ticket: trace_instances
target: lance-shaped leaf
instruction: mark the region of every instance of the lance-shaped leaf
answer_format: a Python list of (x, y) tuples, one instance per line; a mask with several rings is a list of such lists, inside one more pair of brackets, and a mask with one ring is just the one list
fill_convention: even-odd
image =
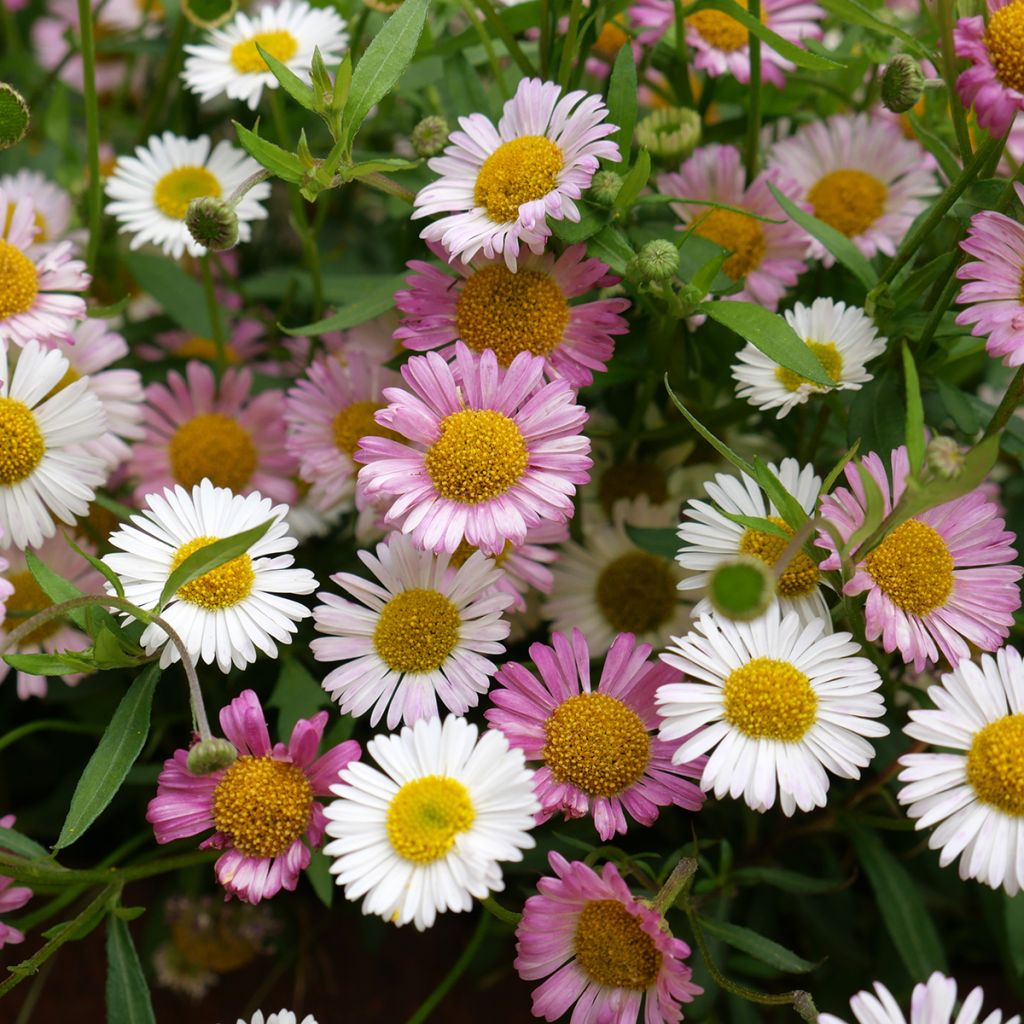
[(272, 73), (283, 89), (304, 108), (310, 111), (315, 109), (313, 89), (283, 63), (263, 48), (260, 44), (255, 42), (256, 49), (267, 65), (268, 70)]
[(615, 60), (609, 81), (608, 96), (609, 122), (618, 126), (618, 130), (609, 138), (618, 144), (624, 160), (628, 158), (637, 116), (637, 73), (631, 46), (627, 45), (620, 48)]
[(253, 131), (232, 120), (242, 147), (261, 165), (283, 180), (293, 183), (300, 183), (304, 180), (307, 170), (297, 155), (263, 139)]
[(107, 956), (108, 964), (106, 984), (107, 1024), (156, 1024), (147, 982), (144, 974), (127, 925), (120, 915), (112, 914), (107, 921)]

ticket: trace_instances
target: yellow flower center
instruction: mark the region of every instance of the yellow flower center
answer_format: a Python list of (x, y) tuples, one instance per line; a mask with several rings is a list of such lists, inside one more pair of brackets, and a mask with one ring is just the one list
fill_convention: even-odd
[[(766, 241), (760, 223), (755, 219), (733, 211), (713, 208), (709, 212), (701, 214), (694, 227), (697, 234), (732, 252), (723, 265), (723, 271), (734, 280), (738, 280), (759, 267), (766, 253)], [(704, 11), (699, 14), (714, 14), (727, 18), (716, 11)]]
[(985, 31), (984, 40), (990, 59), (1000, 83), (1019, 92), (1024, 92), (1024, 2), (1015, 0), (992, 13)]
[(413, 780), (403, 785), (389, 805), (386, 822), (388, 836), (394, 850), (400, 857), (417, 864), (429, 864), (445, 857), (452, 848), (457, 835), (468, 830), (474, 822), (476, 814), (469, 792), (465, 786), (457, 780), (443, 776), (429, 775)]
[(967, 779), (980, 801), (994, 807), (1008, 816), (1024, 817), (1024, 713), (1017, 712), (988, 723), (974, 737), (967, 757)]
[(269, 858), (282, 854), (305, 833), (310, 819), (314, 793), (302, 769), (296, 765), (267, 757), (240, 756), (228, 768), (214, 791), (213, 800), (214, 828), (230, 837), (232, 845), (245, 856)]
[(863, 171), (852, 169), (841, 169), (827, 174), (817, 181), (807, 195), (815, 216), (848, 237), (859, 236), (883, 215), (887, 194), (886, 186), (876, 177)]
[[(216, 342), (212, 339), (201, 336), (191, 336), (175, 350), (174, 355), (183, 359), (197, 359), (209, 362), (217, 361), (218, 355)], [(234, 365), (240, 361), (238, 355), (230, 343), (225, 343), (225, 362)]]
[[(177, 599), (199, 606), (208, 612), (233, 606), (246, 598), (251, 592), (255, 577), (250, 556), (243, 554), (205, 573), (179, 589), (176, 594)], [(202, 536), (189, 541), (179, 547), (172, 560), (171, 573), (175, 570), (191, 555), (220, 539), (212, 536)]]
[[(34, 244), (39, 244), (49, 240), (48, 226), (45, 218), (38, 208), (35, 208), (33, 218), (36, 232), (32, 240)], [(9, 202), (6, 215), (4, 227), (0, 235), (5, 236), (9, 233), (17, 203)]]
[(658, 467), (652, 464), (627, 461), (612, 465), (601, 476), (598, 489), (599, 496), (603, 509), (610, 514), (615, 502), (621, 499), (634, 499), (644, 494), (652, 504), (663, 504), (668, 498), (668, 488), (666, 476)]
[[(789, 566), (777, 582), (777, 591), (781, 596), (792, 598), (803, 596), (814, 591), (819, 579), (819, 571), (813, 560), (801, 550), (790, 562)], [(773, 534), (748, 528), (744, 532), (740, 541), (739, 552), (758, 558), (768, 566), (774, 566), (788, 544), (788, 540)], [(779, 517), (772, 516), (768, 519), (792, 536), (793, 530)]]
[[(834, 342), (821, 342), (807, 341), (807, 346), (817, 357), (832, 380), (839, 382), (843, 367), (843, 359)], [(819, 391), (826, 390), (793, 371), (782, 367), (776, 367), (775, 376), (789, 392), (795, 392), (803, 385), (809, 384)]]
[[(703, 10), (695, 13), (686, 18), (687, 24), (692, 26), (710, 46), (724, 52), (732, 52), (747, 46), (749, 39), (748, 30), (736, 20), (728, 15), (715, 10)], [(762, 23), (766, 23), (766, 11), (762, 4), (760, 19)], [(748, 8), (747, 0), (737, 0), (744, 9)]]
[(670, 564), (664, 559), (644, 551), (628, 552), (610, 562), (599, 575), (595, 587), (596, 601), (606, 621), (618, 632), (629, 632), (643, 635), (671, 620), (677, 604), (677, 581)]
[[(45, 593), (30, 572), (26, 569), (7, 574), (8, 581), (14, 588), (14, 592), (7, 598), (6, 605), (7, 627), (8, 631), (40, 612), (52, 606), (53, 602)], [(27, 647), (40, 644), (43, 640), (55, 634), (61, 627), (61, 619), (55, 618), (41, 625), (22, 638), (21, 645)]]
[(171, 472), (176, 482), (188, 489), (208, 477), (214, 485), (240, 491), (248, 484), (257, 465), (257, 452), (250, 433), (234, 419), (219, 413), (204, 413), (196, 416), (181, 425), (169, 441), (168, 450)]
[(557, 177), (564, 164), (564, 156), (559, 146), (544, 136), (528, 135), (501, 144), (484, 162), (478, 174), (474, 191), (475, 203), (486, 210), (488, 217), (497, 224), (518, 220), (520, 205), (538, 199), (553, 191), (557, 183)]
[(515, 422), (496, 410), (475, 410), (465, 409), (447, 416), (439, 423), (440, 437), (425, 453), (425, 466), (438, 493), (445, 498), (467, 504), (478, 504), (503, 494), (518, 481), (526, 469), (529, 457), (525, 442)]
[(39, 278), (34, 264), (19, 248), (0, 238), (0, 320), (25, 312), (32, 307), (39, 290)]
[(256, 48), (257, 44), (268, 54), (282, 63), (286, 63), (298, 52), (298, 40), (288, 30), (280, 29), (257, 34), (234, 45), (231, 52), (231, 63), (240, 74), (260, 73), (268, 71), (268, 65)]
[(374, 644), (380, 657), (392, 670), (410, 673), (425, 673), (439, 669), (459, 641), (461, 620), (458, 610), (448, 598), (434, 590), (412, 588), (394, 595), (381, 611), (373, 637)]
[(936, 530), (922, 521), (910, 519), (893, 530), (866, 558), (865, 566), (874, 581), (897, 607), (911, 614), (922, 616), (943, 605), (952, 591), (954, 561), (944, 540)]
[(0, 397), (0, 484), (11, 486), (29, 477), (41, 462), (46, 451), (44, 438), (35, 415), (26, 404), (16, 399)]
[(770, 739), (785, 742), (798, 742), (817, 719), (818, 698), (807, 676), (788, 662), (766, 657), (757, 657), (730, 673), (724, 684), (724, 719), (748, 737)]
[(508, 366), (518, 354), (525, 351), (535, 355), (548, 356), (562, 341), (570, 316), (570, 308), (556, 281), (549, 274), (527, 270), (511, 273), (504, 264), (495, 264), (476, 271), (464, 284), (456, 305), (456, 327), (462, 340), (477, 353), (492, 348), (501, 366)]
[(645, 991), (657, 981), (662, 962), (662, 953), (657, 949), (654, 939), (642, 929), (640, 919), (616, 899), (588, 901), (580, 912), (574, 936), (574, 945), (577, 962), (588, 978), (602, 986), (638, 991)]
[(638, 715), (621, 701), (603, 693), (583, 693), (563, 701), (545, 722), (546, 744), (541, 754), (557, 781), (570, 784), (592, 796), (611, 797), (626, 790), (641, 778), (650, 760), (650, 738), (646, 727)]
[(629, 38), (628, 34), (614, 21), (608, 21), (603, 26), (593, 46), (594, 52), (610, 62), (614, 60), (622, 46), (626, 44)]
[(217, 178), (203, 166), (187, 165), (170, 171), (163, 175), (154, 187), (153, 200), (159, 210), (172, 219), (183, 220), (190, 202), (194, 199), (208, 196), (217, 197), (221, 196), (221, 187)]
[(377, 411), (384, 408), (383, 404), (371, 401), (358, 401), (341, 410), (333, 419), (333, 433), (336, 447), (354, 463), (354, 456), (359, 447), (362, 438), (371, 435), (402, 441), (402, 436), (376, 422), (374, 415)]

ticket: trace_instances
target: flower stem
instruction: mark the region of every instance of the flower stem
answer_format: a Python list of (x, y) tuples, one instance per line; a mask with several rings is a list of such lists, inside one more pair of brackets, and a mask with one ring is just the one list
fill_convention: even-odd
[(414, 203), (416, 193), (400, 185), (385, 175), (379, 172), (372, 172), (359, 179), (380, 191), (397, 198), (411, 205)]
[(689, 887), (698, 868), (698, 863), (695, 858), (683, 857), (678, 862), (652, 902), (653, 909), (663, 916), (670, 907), (674, 905), (677, 898), (682, 891)]
[(500, 904), (493, 897), (489, 896), (480, 901), (482, 906), (497, 919), (509, 924), (517, 925), (521, 919), (522, 914), (508, 909)]
[(477, 4), (489, 26), (498, 36), (505, 46), (510, 56), (524, 74), (528, 77), (535, 77), (537, 72), (533, 65), (521, 48), (511, 32), (499, 16), (490, 0), (477, 0)]
[(470, 0), (459, 0), (460, 5), (477, 34), (481, 44), (485, 51), (497, 85), (503, 100), (509, 100), (511, 93), (492, 41)]
[(271, 172), (264, 168), (247, 177), (233, 192), (227, 201), (233, 206), (237, 205), (247, 192), (256, 185), (271, 178), (273, 176)]
[(78, 0), (77, 6), (80, 25), (80, 37), (83, 68), (83, 86), (87, 139), (87, 162), (89, 177), (87, 194), (88, 234), (86, 261), (89, 271), (94, 274), (100, 238), (101, 202), (101, 187), (99, 148), (99, 114), (95, 75), (96, 57), (92, 5), (90, 0)]
[(942, 75), (946, 88), (950, 113), (956, 136), (962, 162), (966, 165), (972, 156), (972, 145), (966, 121), (965, 112), (956, 89), (956, 59), (953, 36), (954, 6), (955, 0), (938, 0), (936, 12), (940, 34), (940, 50), (942, 61)]
[(227, 365), (226, 340), (224, 326), (216, 296), (210, 263), (209, 252), (200, 256), (202, 282), (208, 317), (216, 350), (216, 366), (218, 377), (222, 375)]
[(686, 38), (686, 28), (682, 0), (673, 0), (677, 56), (673, 87), (680, 105), (692, 108), (694, 104), (694, 100), (689, 75), (689, 70), (691, 65)]
[(1002, 400), (993, 415), (982, 437), (987, 438), (1001, 431), (1014, 413), (1024, 397), (1024, 366), (1020, 366), (1014, 376)]
[[(749, 105), (747, 116), (747, 129), (744, 162), (748, 187), (756, 176), (758, 167), (760, 143), (762, 78), (761, 71), (761, 40), (752, 33), (749, 34), (750, 87), (748, 91)], [(761, 0), (749, 0), (748, 9), (751, 16), (759, 21), (761, 12)]]
[(87, 724), (56, 719), (36, 719), (9, 731), (0, 738), (0, 751), (12, 745), (21, 739), (36, 732), (62, 732), (69, 733), (99, 735), (103, 729)]

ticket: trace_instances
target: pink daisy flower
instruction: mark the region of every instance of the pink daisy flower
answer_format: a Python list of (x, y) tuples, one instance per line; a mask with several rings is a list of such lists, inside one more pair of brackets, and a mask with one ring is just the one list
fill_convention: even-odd
[(76, 321), (86, 316), (86, 302), (79, 292), (85, 292), (91, 281), (83, 262), (72, 258), (73, 243), (67, 240), (51, 245), (34, 245), (37, 232), (35, 205), (30, 197), (11, 202), (4, 190), (0, 189), (0, 338), (21, 345), (32, 339), (40, 341), (67, 337)]
[(167, 385), (153, 384), (146, 388), (145, 435), (133, 450), (129, 469), (138, 482), (134, 494), (140, 504), (147, 495), (180, 485), (188, 490), (206, 478), (216, 485), (242, 495), (258, 492), (278, 502), (291, 503), (296, 498), (295, 464), (284, 443), (284, 395), (274, 389), (251, 397), (252, 375), (248, 369), (227, 369), (218, 385), (212, 367), (193, 359), (185, 366), (185, 377), (174, 370), (167, 375)]
[[(843, 590), (848, 596), (867, 592), (866, 635), (872, 641), (881, 637), (885, 652), (897, 651), (919, 673), (943, 656), (953, 666), (970, 655), (969, 643), (987, 652), (997, 649), (1006, 638), (1021, 600), (1017, 583), (1024, 569), (1007, 563), (1015, 561), (1014, 535), (1006, 530), (995, 505), (979, 488), (960, 498), (941, 504), (901, 524), (864, 558)], [(850, 488), (839, 487), (821, 501), (821, 512), (847, 540), (865, 521), (866, 496), (856, 465), (849, 464), (844, 471)], [(905, 446), (891, 452), (891, 483), (880, 455), (869, 453), (860, 462), (880, 487), (886, 515), (904, 494), (910, 466)], [(820, 565), (821, 570), (840, 569), (839, 556), (834, 553)], [(834, 541), (823, 532), (815, 543), (834, 552)]]
[(706, 757), (679, 766), (672, 763), (675, 746), (650, 735), (659, 728), (654, 699), (658, 686), (679, 679), (679, 673), (661, 662), (648, 662), (650, 644), (636, 644), (633, 634), (619, 633), (607, 653), (596, 690), (591, 689), (590, 652), (585, 635), (575, 628), (570, 638), (559, 632), (551, 634), (552, 647), (534, 642), (529, 652), (541, 679), (518, 663), (505, 662), (495, 677), (503, 685), (490, 693), (491, 708), (484, 712), (489, 724), (505, 733), (512, 748), (523, 749), (526, 759), (544, 762), (535, 773), (535, 791), (543, 807), (537, 819), (540, 824), (559, 811), (568, 819), (590, 815), (603, 842), (627, 831), (625, 811), (646, 827), (657, 821), (660, 806), (672, 804), (690, 811), (700, 810), (705, 797), (699, 787), (685, 778), (700, 779)]
[(488, 259), (503, 256), (508, 268), (515, 272), (521, 243), (539, 255), (551, 233), (546, 218), (579, 222), (580, 214), (575, 202), (589, 186), (601, 160), (619, 161), (621, 157), (617, 144), (606, 139), (618, 129), (606, 121), (608, 111), (600, 97), (576, 90), (563, 96), (560, 86), (537, 79), (522, 79), (514, 97), (505, 103), (497, 130), (485, 115), (477, 113), (458, 119), (462, 130), (453, 132), (443, 156), (430, 160), (427, 165), (442, 177), (418, 191), (413, 219), (440, 213), (447, 215), (423, 229), (421, 238), (441, 243), (450, 256), (469, 262), (480, 250)]
[[(15, 885), (12, 878), (0, 875), (0, 913), (7, 913), (21, 908), (32, 898), (33, 892), (30, 888)], [(0, 921), (0, 949), (9, 944), (17, 944), (24, 941), (24, 934), (16, 928)], [(0, 816), (0, 828), (11, 829), (17, 820), (14, 815)]]
[[(154, 337), (154, 343), (137, 345), (134, 350), (145, 360), (158, 361), (170, 358), (184, 360), (197, 359), (215, 365), (217, 360), (217, 348), (215, 339), (181, 330), (159, 333)], [(229, 335), (225, 344), (225, 362), (231, 366), (254, 366), (256, 358), (262, 354), (266, 346), (261, 341), (265, 332), (265, 325), (258, 320), (249, 318), (241, 318), (229, 324)]]
[(165, 764), (158, 781), (157, 795), (149, 803), (146, 819), (153, 825), (158, 844), (190, 837), (211, 829), (215, 831), (199, 847), (225, 850), (214, 865), (215, 875), (227, 894), (253, 904), (276, 895), (282, 888), (294, 892), (301, 872), (311, 863), (311, 850), (319, 847), (327, 820), (322, 805), (313, 798), (328, 795), (341, 770), (360, 757), (360, 745), (351, 739), (316, 757), (329, 716), (325, 710), (297, 722), (287, 745), (280, 741), (272, 746), (263, 709), (256, 694), (247, 688), (219, 713), (223, 734), (238, 750), (239, 757), (228, 767), (206, 775), (194, 775), (188, 768), (188, 751), (180, 748)]
[(538, 880), (538, 893), (527, 900), (517, 930), (517, 957), (513, 965), (524, 981), (546, 979), (533, 993), (533, 1014), (549, 1022), (561, 1019), (573, 1007), (572, 1024), (637, 1024), (643, 1002), (644, 1024), (675, 1024), (682, 1020), (681, 1004), (690, 1002), (704, 990), (692, 982), (692, 972), (684, 961), (690, 954), (689, 946), (672, 935), (662, 915), (647, 903), (634, 897), (611, 861), (604, 865), (601, 874), (579, 861), (570, 862), (553, 850), (548, 859), (554, 874)]
[(544, 357), (547, 378), (563, 377), (576, 388), (592, 383), (594, 372), (604, 372), (615, 347), (611, 336), (628, 332), (628, 324), (619, 314), (630, 308), (630, 301), (618, 297), (570, 305), (568, 300), (619, 281), (599, 259), (584, 259), (586, 245), (570, 246), (557, 260), (553, 253), (525, 256), (514, 273), (500, 260), (479, 260), (470, 266), (455, 258), (451, 262), (458, 275), (457, 279), (424, 261), (411, 261), (407, 266), (416, 273), (406, 279), (410, 289), (396, 293), (396, 305), (405, 314), (404, 323), (395, 333), (408, 349), (421, 352), (437, 348), (445, 359), (454, 358), (455, 342), (460, 339), (475, 352), (493, 349), (500, 365), (506, 368), (521, 351)]
[[(806, 235), (798, 226), (788, 220), (780, 224), (758, 220), (740, 213), (693, 203), (672, 203), (672, 209), (682, 222), (681, 230), (688, 228), (732, 253), (723, 266), (724, 273), (734, 280), (744, 282), (741, 290), (723, 298), (757, 303), (773, 310), (805, 269)], [(698, 149), (680, 167), (678, 172), (660, 174), (657, 178), (657, 189), (665, 195), (718, 202), (762, 216), (780, 219), (780, 208), (767, 187), (770, 182), (791, 198), (797, 199), (797, 188), (776, 171), (762, 171), (747, 188), (739, 151), (735, 147), (713, 144)]]
[(477, 356), (459, 341), (451, 366), (435, 352), (410, 359), (401, 372), (411, 391), (392, 387), (383, 392), (390, 405), (376, 414), (377, 422), (410, 440), (411, 445), (376, 436), (365, 437), (355, 460), (365, 464), (358, 477), (368, 497), (382, 496), (393, 500), (385, 516), (387, 524), (399, 523), (420, 547), (452, 553), (464, 539), (487, 554), (499, 554), (507, 541), (523, 545), (528, 529), (544, 521), (565, 522), (573, 513), (572, 499), (576, 486), (589, 481), (589, 440), (580, 433), (588, 415), (565, 380), (544, 383), (545, 359), (522, 352), (502, 371), (492, 349)]
[(34, 222), (37, 230), (33, 241), (35, 245), (55, 242), (71, 236), (77, 242), (84, 240), (84, 231), (76, 231), (71, 235), (68, 231), (72, 216), (73, 205), (70, 195), (40, 172), (23, 167), (15, 173), (0, 176), (0, 190), (6, 194), (9, 206), (13, 206), (24, 198), (30, 199), (34, 206)]
[(1024, 110), (1024, 67), (1020, 60), (1021, 37), (1024, 32), (1024, 3), (1019, 0), (987, 0), (988, 19), (980, 15), (959, 19), (954, 28), (954, 47), (956, 55), (971, 62), (971, 66), (957, 78), (957, 92), (965, 108), (974, 107), (978, 124), (996, 137), (1004, 136), (1019, 112)]
[[(986, 349), (991, 356), (1002, 359), (1005, 365), (1015, 367), (1024, 363), (1024, 303), (1021, 292), (1021, 281), (1024, 276), (1024, 225), (1000, 213), (985, 210), (971, 217), (967, 238), (960, 242), (961, 249), (978, 259), (962, 264), (957, 271), (957, 277), (967, 282), (957, 295), (957, 302), (969, 305), (956, 316), (956, 324), (972, 326), (972, 335), (987, 338)], [(1018, 183), (1014, 187), (1020, 200), (1024, 203), (1024, 186)]]

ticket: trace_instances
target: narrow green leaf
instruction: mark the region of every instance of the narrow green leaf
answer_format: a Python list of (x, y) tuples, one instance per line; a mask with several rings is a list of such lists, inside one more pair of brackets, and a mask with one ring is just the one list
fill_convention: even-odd
[(822, 6), (840, 19), (843, 23), (860, 25), (880, 34), (888, 41), (894, 36), (898, 38), (913, 52), (919, 57), (929, 60), (938, 65), (938, 57), (911, 34), (898, 27), (880, 19), (869, 9), (856, 0), (822, 0)]
[(959, 430), (968, 436), (974, 436), (981, 428), (981, 423), (976, 410), (970, 398), (960, 389), (937, 377), (935, 380), (940, 398), (945, 409)]
[(188, 275), (179, 264), (164, 256), (141, 252), (134, 252), (131, 257), (129, 271), (142, 290), (155, 299), (163, 310), (181, 327), (192, 334), (210, 338), (212, 331), (202, 289), (199, 283)]
[(91, 319), (110, 319), (120, 315), (126, 308), (132, 297), (130, 294), (125, 294), (122, 298), (115, 302), (107, 305), (91, 305), (87, 307), (86, 316)]
[(824, 495), (829, 493), (836, 481), (847, 465), (855, 456), (859, 448), (860, 441), (855, 441), (827, 475), (823, 482), (820, 493)]
[(119, 576), (102, 560), (80, 548), (69, 533), (64, 532), (64, 539), (73, 550), (106, 578), (114, 588), (116, 594), (121, 598), (125, 598), (125, 592)]
[(718, 276), (724, 264), (729, 257), (729, 252), (723, 251), (702, 266), (690, 279), (690, 284), (700, 295), (706, 295), (710, 290), (713, 283)]
[(331, 111), (336, 114), (340, 114), (343, 110), (347, 101), (351, 83), (353, 70), (351, 51), (348, 51), (337, 71), (335, 79), (334, 90), (331, 102)]
[(681, 546), (675, 527), (642, 527), (626, 522), (624, 526), (626, 532), (630, 539), (638, 548), (671, 561), (675, 558)]
[(1024, 977), (1024, 894), (1018, 893), (1014, 898), (1004, 894), (1004, 912), (1006, 931), (1007, 947), (1012, 965), (1018, 976)]
[(849, 538), (847, 547), (850, 552), (856, 552), (858, 548), (879, 526), (886, 515), (885, 500), (879, 485), (863, 463), (856, 463), (855, 467), (859, 474), (865, 495), (865, 515), (863, 523)]
[(127, 923), (115, 915), (110, 915), (107, 925), (107, 954), (108, 966), (106, 984), (107, 1024), (156, 1024), (148, 986)]
[(329, 331), (346, 329), (366, 322), (393, 308), (395, 303), (394, 293), (404, 284), (404, 275), (382, 277), (376, 284), (366, 284), (362, 296), (349, 302), (334, 314), (317, 322), (295, 327), (281, 327), (283, 332), (292, 336), (317, 336)]
[(703, 930), (732, 947), (748, 954), (780, 971), (791, 974), (803, 974), (815, 969), (819, 965), (802, 958), (778, 943), (750, 929), (730, 923), (710, 918), (701, 917), (700, 922)]
[(796, 499), (786, 489), (775, 472), (756, 455), (752, 463), (754, 478), (773, 504), (781, 517), (795, 532), (808, 520), (808, 514)]
[(912, 109), (907, 114), (915, 138), (935, 157), (948, 181), (952, 181), (959, 176), (961, 169), (959, 159), (950, 147), (938, 136), (929, 130)]
[(691, 413), (686, 408), (673, 390), (666, 374), (664, 380), (665, 386), (672, 402), (697, 433), (706, 441), (724, 458), (737, 468), (753, 477), (753, 468), (744, 460), (709, 430)]
[(905, 429), (906, 443), (911, 473), (916, 475), (923, 465), (925, 452), (924, 415), (918, 375), (915, 362), (908, 346), (904, 341), (902, 352), (906, 389), (906, 425)]
[[(43, 563), (34, 552), (26, 549), (25, 556), (28, 569), (45, 594), (56, 604), (84, 595), (74, 584), (66, 580)], [(71, 610), (67, 616), (80, 630), (86, 630), (85, 608)]]
[(610, 210), (598, 207), (585, 200), (581, 200), (576, 203), (581, 219), (577, 222), (564, 219), (552, 222), (552, 231), (558, 239), (568, 244), (576, 244), (589, 239), (602, 230), (610, 222), (612, 214)]
[(647, 149), (642, 149), (639, 154), (635, 163), (624, 179), (614, 203), (615, 208), (620, 211), (628, 209), (647, 183), (650, 176), (651, 166), (651, 160)]
[(329, 870), (330, 866), (330, 860), (321, 850), (313, 850), (309, 866), (305, 869), (305, 874), (321, 903), (328, 908), (332, 907), (335, 888), (335, 881)]
[(95, 671), (98, 666), (87, 654), (59, 653), (57, 654), (9, 654), (3, 656), (3, 660), (9, 665), (17, 670), (32, 674), (52, 677)]
[(620, 48), (615, 60), (609, 81), (608, 94), (608, 121), (618, 126), (618, 131), (609, 138), (618, 144), (624, 160), (628, 159), (637, 117), (637, 73), (631, 46), (627, 45)]
[(297, 184), (303, 182), (307, 169), (296, 155), (260, 137), (256, 132), (244, 127), (236, 121), (232, 121), (242, 147), (259, 163), (278, 177), (285, 181)]
[(318, 711), (331, 706), (331, 698), (300, 661), (291, 656), (286, 656), (283, 660), (276, 684), (267, 702), (269, 706), (278, 709), (278, 733), (284, 737), (290, 736), (292, 730), (299, 719), (310, 717)]
[(789, 531), (767, 519), (759, 517), (743, 515), (729, 512), (719, 508), (718, 512), (728, 519), (747, 528), (779, 537), (788, 541), (792, 535)]
[(142, 671), (125, 694), (78, 781), (69, 809), (54, 850), (64, 849), (79, 839), (108, 805), (120, 788), (129, 770), (137, 758), (149, 733), (151, 704), (160, 672), (159, 665), (153, 664)]
[(740, 885), (768, 885), (786, 892), (797, 894), (820, 894), (832, 891), (843, 885), (844, 880), (822, 879), (784, 869), (765, 867), (747, 867), (738, 869), (731, 874), (731, 880)]
[(45, 848), (20, 832), (0, 826), (0, 851), (6, 851), (30, 859), (50, 859), (50, 855)]
[(588, 248), (588, 255), (600, 258), (615, 272), (621, 275), (625, 273), (628, 264), (634, 255), (634, 251), (628, 240), (618, 227), (611, 225), (607, 225), (591, 238)]
[(116, 668), (136, 666), (149, 660), (120, 629), (115, 632), (105, 625), (99, 625), (94, 633), (93, 656), (97, 668), (102, 670)]
[(274, 76), (284, 90), (303, 107), (310, 111), (314, 111), (314, 96), (312, 88), (301, 79), (285, 65), (256, 42), (256, 49), (267, 65), (268, 69)]

